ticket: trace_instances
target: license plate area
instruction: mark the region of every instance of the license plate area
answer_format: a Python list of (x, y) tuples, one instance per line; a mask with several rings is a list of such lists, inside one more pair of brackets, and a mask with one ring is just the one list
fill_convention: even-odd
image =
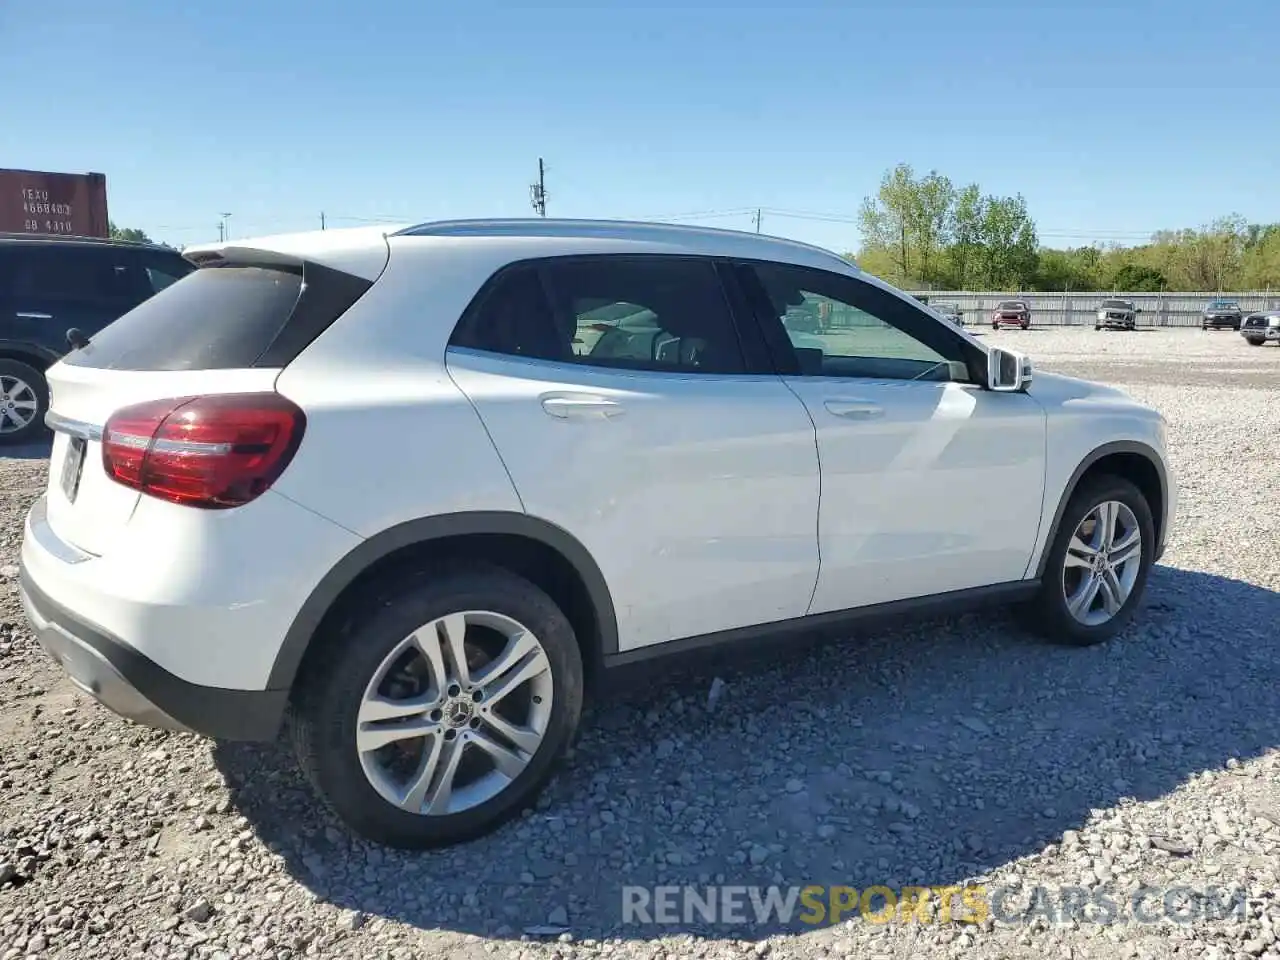
[(81, 437), (70, 437), (61, 472), (60, 483), (64, 495), (68, 501), (74, 503), (78, 492), (83, 471), (84, 458), (86, 449), (86, 440)]

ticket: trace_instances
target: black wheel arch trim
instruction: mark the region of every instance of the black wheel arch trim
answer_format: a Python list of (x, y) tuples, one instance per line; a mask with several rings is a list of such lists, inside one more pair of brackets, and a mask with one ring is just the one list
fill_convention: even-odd
[(1050, 528), (1039, 557), (1035, 573), (1036, 578), (1043, 578), (1051, 546), (1058, 533), (1063, 513), (1087, 471), (1107, 456), (1124, 453), (1140, 455), (1151, 463), (1158, 475), (1161, 491), (1161, 516), (1155, 518), (1159, 526), (1158, 542), (1155, 556), (1157, 560), (1162, 554), (1167, 533), (1168, 517), (1168, 477), (1164, 461), (1150, 445), (1137, 441), (1122, 440), (1110, 442), (1097, 447), (1082, 459), (1070, 477), (1059, 500)]
[(302, 606), (286, 634), (270, 673), (267, 686), (272, 690), (290, 689), (313, 637), (325, 616), (345, 589), (373, 564), (404, 547), (455, 537), (473, 535), (497, 535), (518, 536), (536, 541), (558, 552), (576, 571), (589, 594), (599, 634), (596, 656), (605, 657), (618, 651), (618, 633), (615, 609), (604, 577), (588, 550), (566, 530), (550, 522), (527, 514), (504, 511), (468, 511), (407, 521), (387, 529), (363, 541), (342, 558), (317, 585)]
[[(60, 359), (60, 354), (42, 345), (25, 341), (19, 341), (0, 339), (0, 358), (10, 359), (15, 353), (43, 362), (46, 368)], [(20, 358), (17, 362), (27, 362)]]

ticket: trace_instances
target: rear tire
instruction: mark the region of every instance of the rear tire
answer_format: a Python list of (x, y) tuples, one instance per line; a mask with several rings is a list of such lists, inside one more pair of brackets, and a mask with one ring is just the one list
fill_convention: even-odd
[[(371, 841), (407, 849), (442, 847), (479, 837), (520, 813), (541, 791), (577, 730), (583, 699), (583, 666), (573, 627), (555, 602), (535, 585), (498, 566), (471, 564), (418, 572), (370, 591), (346, 622), (323, 637), (305, 665), (294, 692), (290, 726), (299, 763), (320, 799), (352, 830)], [(466, 669), (458, 669), (454, 650), (465, 650)]]
[[(1109, 640), (1129, 623), (1142, 599), (1156, 547), (1152, 511), (1142, 492), (1132, 482), (1112, 475), (1097, 475), (1082, 482), (1070, 499), (1049, 547), (1039, 594), (1022, 612), (1027, 625), (1053, 642), (1076, 646), (1089, 646)], [(1103, 504), (1111, 504), (1115, 515), (1114, 539), (1096, 538), (1105, 545), (1095, 553), (1089, 552), (1099, 528), (1095, 519), (1090, 534), (1081, 533)], [(1129, 539), (1136, 536), (1137, 556), (1127, 561), (1116, 559), (1133, 547)], [(1086, 577), (1099, 582), (1090, 599)], [(1097, 555), (1105, 556), (1114, 566), (1109, 571), (1105, 560), (1095, 561)], [(1108, 602), (1118, 600), (1117, 609), (1108, 613)], [(1069, 601), (1077, 601), (1073, 609)]]
[(1022, 330), (1028, 330), (1030, 327), (1030, 321), (1020, 324)]
[(0, 359), (0, 444), (19, 444), (33, 441), (45, 433), (45, 418), (49, 403), (49, 393), (46, 379), (41, 371), (27, 363), (10, 359)]

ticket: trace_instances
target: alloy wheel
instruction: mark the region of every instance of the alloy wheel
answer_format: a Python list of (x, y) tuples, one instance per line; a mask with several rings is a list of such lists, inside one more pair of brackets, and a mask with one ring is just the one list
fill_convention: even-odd
[(1095, 505), (1080, 521), (1067, 546), (1062, 573), (1063, 596), (1068, 611), (1076, 621), (1086, 626), (1100, 626), (1118, 614), (1133, 591), (1142, 564), (1142, 542), (1141, 529), (1133, 510), (1123, 502), (1110, 500)]
[(25, 381), (13, 375), (5, 374), (0, 376), (0, 434), (16, 433), (26, 428), (36, 417), (39, 404), (35, 389)]
[(552, 716), (554, 688), (550, 662), (538, 638), (516, 620), (491, 610), (453, 613), (424, 624), (400, 642), (383, 660), (363, 693), (357, 716), (355, 742), (362, 768), (370, 784), (384, 799), (409, 813), (433, 816), (453, 814), (474, 808), (500, 794), (524, 771), (543, 742)]

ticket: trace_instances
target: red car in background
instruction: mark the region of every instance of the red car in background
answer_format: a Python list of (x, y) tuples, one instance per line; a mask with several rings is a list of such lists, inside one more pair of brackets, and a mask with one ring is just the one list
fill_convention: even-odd
[(1016, 325), (1025, 330), (1029, 328), (1031, 321), (1031, 312), (1027, 302), (1020, 300), (1009, 300), (998, 303), (992, 314), (991, 321), (993, 329), (998, 330), (1001, 326)]

